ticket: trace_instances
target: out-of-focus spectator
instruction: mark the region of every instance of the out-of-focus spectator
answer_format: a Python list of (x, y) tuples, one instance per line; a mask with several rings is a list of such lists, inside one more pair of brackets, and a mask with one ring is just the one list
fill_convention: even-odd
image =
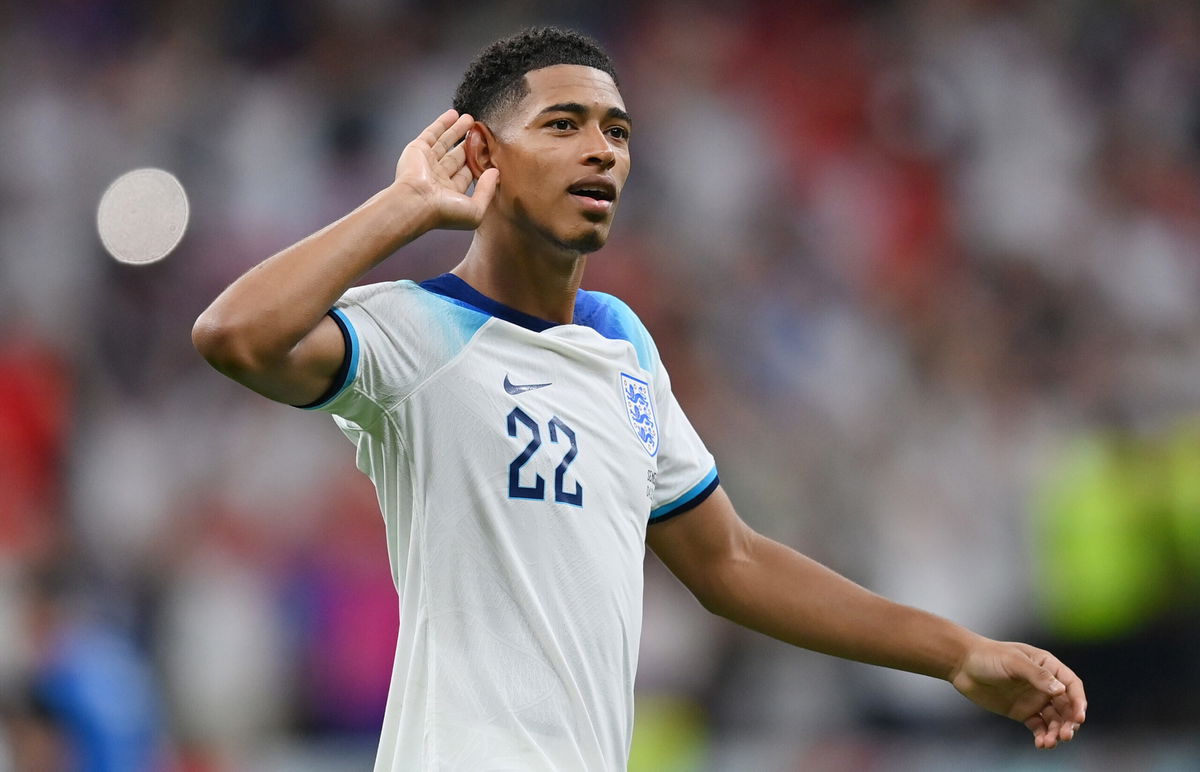
[(140, 651), (127, 631), (89, 606), (82, 584), (66, 565), (35, 569), (29, 577), (24, 600), (30, 664), (27, 709), (19, 712), (14, 720), (13, 744), (22, 763), (32, 764), (27, 768), (68, 769), (90, 772), (148, 772), (164, 769), (168, 758), (165, 719), (155, 676), (149, 668), (145, 652)]
[(16, 334), (6, 338), (0, 333), (0, 439), (0, 531), (0, 555), (36, 555), (45, 549), (60, 525), (60, 515), (65, 502), (64, 471), (70, 431), (71, 398), (70, 373), (67, 364), (56, 350), (26, 332), (14, 330)]

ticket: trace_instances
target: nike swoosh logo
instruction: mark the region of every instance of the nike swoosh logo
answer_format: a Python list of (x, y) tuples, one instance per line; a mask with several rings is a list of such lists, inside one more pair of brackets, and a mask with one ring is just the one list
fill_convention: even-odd
[(510, 380), (508, 375), (506, 374), (503, 384), (504, 390), (511, 395), (516, 395), (528, 391), (538, 389), (552, 385), (552, 382), (533, 384), (513, 384)]

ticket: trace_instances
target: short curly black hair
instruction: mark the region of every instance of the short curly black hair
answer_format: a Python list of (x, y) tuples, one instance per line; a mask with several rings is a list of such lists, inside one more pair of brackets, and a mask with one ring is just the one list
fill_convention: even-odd
[(595, 40), (575, 31), (547, 26), (528, 28), (512, 36), (495, 42), (483, 49), (467, 68), (453, 98), (453, 107), (461, 114), (467, 113), (482, 121), (495, 120), (500, 113), (517, 102), (529, 92), (525, 76), (529, 71), (560, 64), (581, 65), (604, 71), (617, 83), (618, 79), (611, 58)]

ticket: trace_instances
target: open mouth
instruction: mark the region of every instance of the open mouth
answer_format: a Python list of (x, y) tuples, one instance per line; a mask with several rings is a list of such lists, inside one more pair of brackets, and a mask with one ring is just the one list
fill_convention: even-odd
[(615, 197), (615, 192), (609, 189), (594, 187), (572, 187), (569, 191), (572, 195), (597, 201), (612, 202)]
[(596, 176), (579, 180), (566, 190), (579, 203), (585, 212), (600, 215), (606, 215), (612, 210), (616, 196), (616, 188), (614, 183), (606, 177)]

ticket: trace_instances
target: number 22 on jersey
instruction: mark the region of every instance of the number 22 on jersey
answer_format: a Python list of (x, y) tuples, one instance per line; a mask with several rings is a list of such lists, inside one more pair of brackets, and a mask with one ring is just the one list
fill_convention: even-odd
[[(546, 497), (546, 482), (540, 474), (534, 473), (530, 484), (522, 484), (522, 469), (539, 451), (543, 444), (541, 427), (538, 422), (519, 407), (514, 407), (507, 415), (507, 435), (512, 438), (529, 437), (528, 444), (509, 464), (508, 485), (509, 498), (543, 501)], [(569, 443), (555, 470), (554, 491), (554, 501), (579, 507), (583, 506), (583, 486), (578, 480), (574, 481), (573, 490), (566, 490), (566, 479), (568, 470), (578, 453), (576, 432), (558, 417), (554, 415), (546, 425), (549, 442), (553, 445), (565, 446)]]

